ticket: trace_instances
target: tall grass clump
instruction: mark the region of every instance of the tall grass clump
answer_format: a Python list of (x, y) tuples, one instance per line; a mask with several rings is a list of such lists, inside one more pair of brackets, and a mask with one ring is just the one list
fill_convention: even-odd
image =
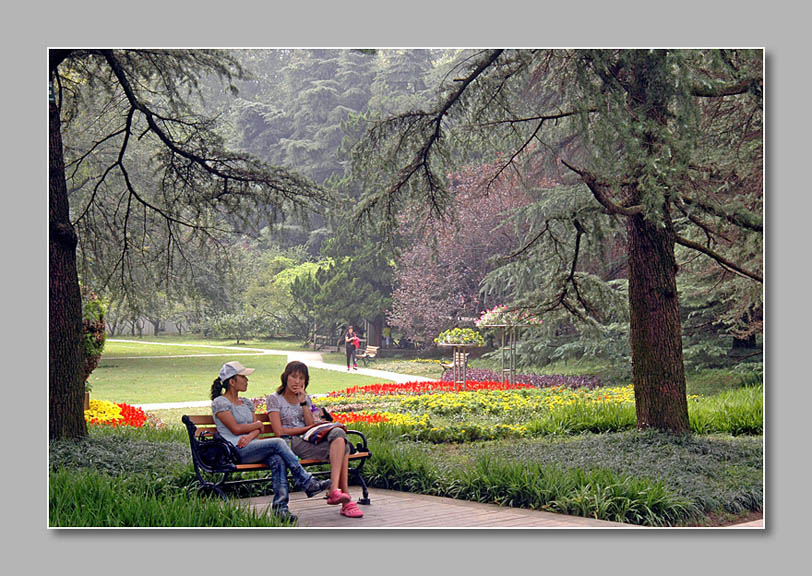
[(574, 468), (568, 470), (548, 465), (543, 466), (530, 462), (511, 462), (507, 460), (481, 457), (473, 468), (462, 471), (455, 491), (466, 499), (525, 508), (538, 509), (610, 521), (651, 526), (672, 525), (695, 517), (698, 512), (691, 502), (671, 492), (661, 482), (617, 474), (605, 469), (586, 470)]
[(703, 434), (714, 432), (728, 433), (732, 435), (757, 435), (763, 433), (763, 385), (754, 385), (726, 391), (720, 393), (689, 405), (689, 420), (691, 429), (694, 433)]
[(164, 487), (158, 487), (140, 474), (115, 477), (96, 471), (63, 469), (49, 474), (49, 526), (54, 527), (261, 527), (286, 525), (279, 519), (271, 515), (259, 513), (251, 509), (238, 507), (213, 499), (190, 498), (182, 491), (168, 490)]
[(418, 450), (389, 441), (379, 439), (374, 448), (374, 457), (367, 461), (364, 470), (364, 476), (368, 485), (387, 489), (426, 494), (437, 494), (436, 490), (443, 483), (438, 471), (426, 454)]
[(575, 402), (575, 403), (559, 407), (545, 414), (541, 418), (530, 421), (526, 426), (531, 436), (616, 432), (636, 429), (636, 416), (634, 404), (597, 403), (587, 402)]

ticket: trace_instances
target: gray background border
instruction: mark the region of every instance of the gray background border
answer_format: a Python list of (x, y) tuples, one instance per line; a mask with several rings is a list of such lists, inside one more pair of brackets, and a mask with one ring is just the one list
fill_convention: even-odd
[[(250, 570), (306, 569), (331, 572), (331, 564), (359, 573), (401, 573), (403, 568), (497, 573), (509, 570), (646, 573), (723, 570), (741, 574), (763, 573), (796, 556), (804, 545), (802, 521), (809, 507), (802, 481), (809, 452), (800, 433), (809, 396), (806, 378), (802, 379), (805, 312), (797, 303), (809, 276), (798, 258), (809, 200), (801, 175), (809, 148), (798, 129), (805, 119), (809, 86), (806, 39), (808, 19), (797, 7), (749, 2), (580, 2), (525, 8), (526, 2), (314, 2), (282, 7), (237, 1), (172, 3), (148, 1), (124, 4), (84, 1), (61, 4), (29, 2), (4, 19), (3, 162), (6, 185), (6, 224), (3, 228), (6, 336), (5, 382), (16, 403), (7, 403), (8, 439), (18, 472), (3, 482), (6, 550), (11, 551), (8, 564), (91, 573), (141, 573), (145, 567), (159, 573), (185, 567), (217, 573), (235, 568), (228, 558), (246, 551)], [(19, 400), (41, 412), (47, 401), (47, 179), (46, 48), (50, 46), (259, 47), (494, 47), (765, 47), (767, 55), (767, 305), (767, 531), (694, 530), (574, 531), (526, 530), (370, 530), (361, 532), (225, 530), (47, 530), (47, 419), (28, 420)], [(343, 556), (366, 557), (368, 561), (332, 559)]]

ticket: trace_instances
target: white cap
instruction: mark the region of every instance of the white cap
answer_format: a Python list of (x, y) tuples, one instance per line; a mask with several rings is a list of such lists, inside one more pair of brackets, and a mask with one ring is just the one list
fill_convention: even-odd
[(256, 370), (252, 368), (247, 368), (237, 361), (233, 361), (225, 364), (220, 369), (219, 376), (221, 383), (238, 374), (248, 376)]

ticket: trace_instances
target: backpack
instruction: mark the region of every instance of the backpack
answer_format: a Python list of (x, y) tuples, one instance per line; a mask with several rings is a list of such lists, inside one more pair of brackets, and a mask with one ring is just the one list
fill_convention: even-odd
[(232, 471), (236, 470), (236, 464), (240, 462), (239, 454), (235, 446), (221, 436), (217, 431), (206, 430), (201, 432), (197, 439), (197, 452), (202, 464), (211, 469)]

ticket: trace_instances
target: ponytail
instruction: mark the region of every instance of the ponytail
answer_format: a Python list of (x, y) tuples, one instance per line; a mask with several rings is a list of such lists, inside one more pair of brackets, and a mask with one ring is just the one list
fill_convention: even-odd
[(222, 382), (218, 376), (213, 382), (211, 389), (211, 399), (213, 400), (222, 395), (223, 390), (227, 389), (228, 381)]

